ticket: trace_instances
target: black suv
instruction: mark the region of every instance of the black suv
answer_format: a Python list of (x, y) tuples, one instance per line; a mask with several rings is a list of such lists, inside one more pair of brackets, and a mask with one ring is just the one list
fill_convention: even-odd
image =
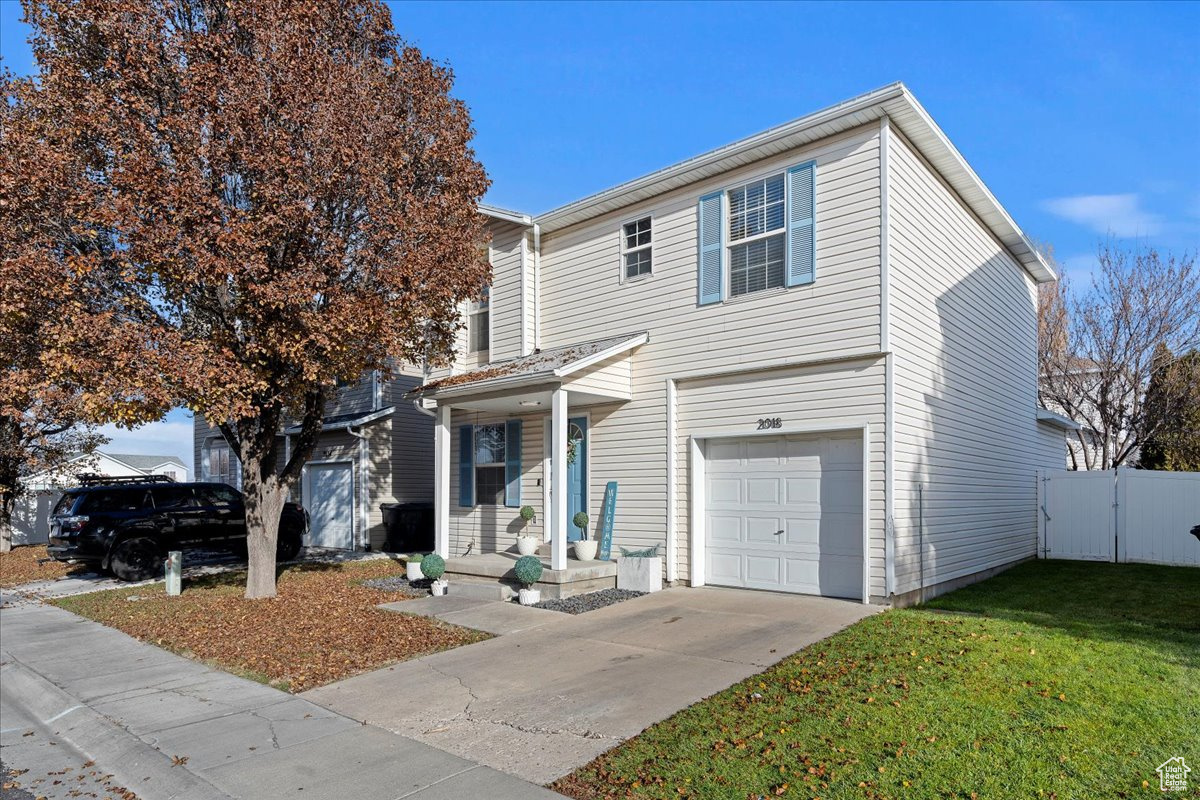
[[(83, 485), (66, 491), (51, 512), (48, 553), (54, 560), (92, 563), (111, 572), (120, 580), (144, 580), (161, 575), (167, 551), (192, 546), (228, 549), (244, 555), (246, 548), (245, 515), (242, 494), (224, 483), (176, 483), (162, 475), (128, 479), (100, 478), (83, 481)], [(286, 503), (281, 514), (277, 551), (278, 560), (292, 560), (298, 554), (308, 527), (307, 513), (294, 503)]]

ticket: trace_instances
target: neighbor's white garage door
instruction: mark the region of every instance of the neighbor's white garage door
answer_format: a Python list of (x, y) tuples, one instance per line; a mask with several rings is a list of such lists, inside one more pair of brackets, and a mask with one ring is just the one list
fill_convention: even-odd
[(346, 549), (353, 549), (353, 476), (351, 464), (321, 464), (308, 466), (310, 529), (307, 545), (311, 546)]
[(863, 556), (862, 547), (862, 443), (859, 434), (842, 435), (758, 437), (708, 441), (705, 450), (706, 556), (706, 581), (711, 584), (852, 598), (862, 597)]

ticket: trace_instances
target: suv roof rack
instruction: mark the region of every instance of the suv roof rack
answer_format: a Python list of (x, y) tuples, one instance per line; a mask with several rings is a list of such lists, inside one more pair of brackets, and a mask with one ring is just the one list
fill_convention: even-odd
[(134, 476), (113, 477), (96, 474), (82, 474), (78, 478), (80, 486), (85, 487), (108, 485), (170, 483), (175, 482), (172, 477), (165, 475), (156, 475)]

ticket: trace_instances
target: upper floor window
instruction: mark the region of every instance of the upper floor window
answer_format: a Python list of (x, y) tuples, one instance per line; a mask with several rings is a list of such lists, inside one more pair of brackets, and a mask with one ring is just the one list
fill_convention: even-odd
[(785, 208), (784, 175), (780, 174), (742, 185), (728, 191), (729, 291), (731, 297), (785, 285)]
[(624, 275), (627, 280), (650, 274), (652, 270), (652, 218), (648, 216), (623, 225), (622, 247)]
[(490, 346), (490, 287), (485, 287), (480, 299), (471, 303), (469, 309), (468, 322), (469, 352), (487, 351)]

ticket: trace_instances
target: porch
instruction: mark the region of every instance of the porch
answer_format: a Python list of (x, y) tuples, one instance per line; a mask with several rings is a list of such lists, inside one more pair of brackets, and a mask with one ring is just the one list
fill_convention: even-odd
[[(618, 475), (593, 475), (588, 463), (592, 421), (631, 399), (632, 352), (649, 338), (639, 333), (547, 350), (428, 383), (412, 393), (428, 408), (435, 409), (435, 551), (447, 559), (447, 573), (465, 581), (515, 585), (516, 537), (534, 535), (543, 543), (539, 553), (545, 568), (539, 587), (547, 597), (561, 597), (615, 585), (615, 563), (569, 560), (567, 549), (580, 532), (570, 522), (578, 511), (588, 512), (592, 536), (599, 531), (599, 489)], [(518, 514), (524, 505), (533, 507), (538, 525), (525, 527)]]
[[(450, 581), (452, 596), (477, 596), (481, 599), (507, 599), (520, 587), (513, 568), (519, 555), (514, 550), (447, 558), (446, 574)], [(539, 557), (543, 565), (542, 577), (533, 588), (539, 589), (543, 599), (556, 599), (616, 587), (617, 562), (597, 560), (586, 562), (568, 559), (565, 568), (554, 569), (548, 547), (543, 546)]]

